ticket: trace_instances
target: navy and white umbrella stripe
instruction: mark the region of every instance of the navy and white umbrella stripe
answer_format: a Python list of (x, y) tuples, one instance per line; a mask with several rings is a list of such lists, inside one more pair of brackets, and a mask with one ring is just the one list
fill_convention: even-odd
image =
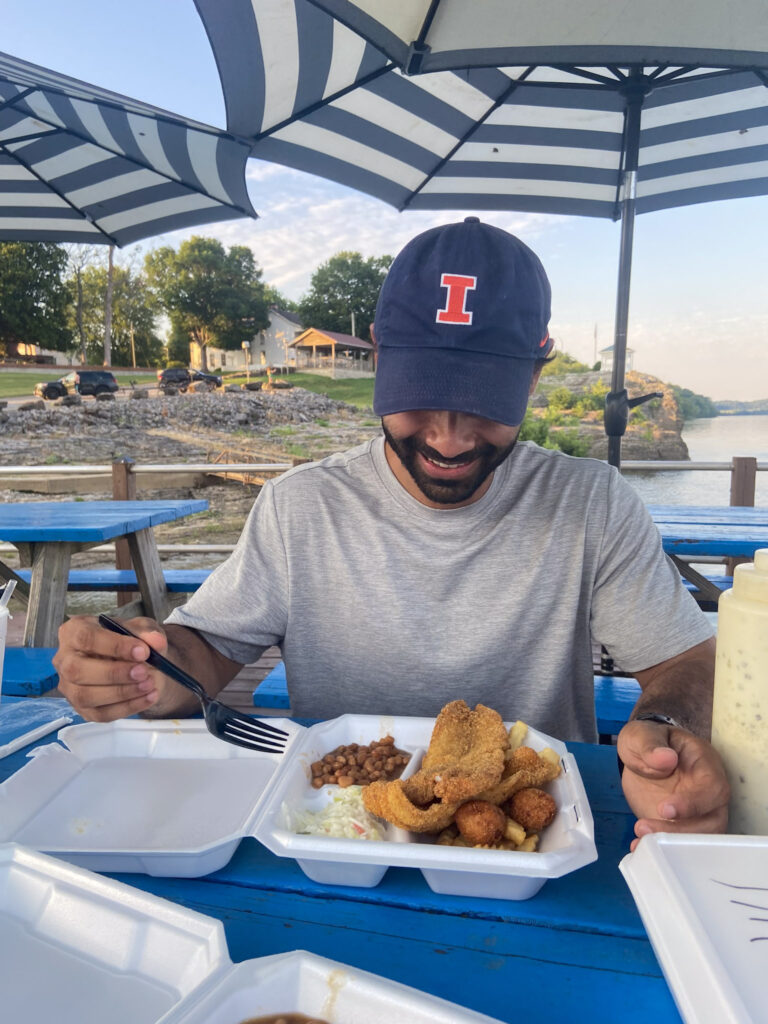
[(245, 179), (248, 145), (225, 133), (5, 55), (0, 55), (0, 239), (115, 243), (121, 245), (178, 228), (246, 216), (256, 217), (247, 194)]
[[(622, 92), (629, 74), (618, 67), (488, 67), (408, 75), (372, 44), (307, 0), (196, 0), (221, 70), (229, 130), (252, 139), (254, 156), (311, 171), (373, 195), (401, 209), (511, 209), (617, 218), (623, 165), (625, 101)], [(641, 211), (768, 192), (768, 92), (765, 71), (657, 66), (644, 68), (644, 85), (649, 89), (642, 112), (636, 210)]]

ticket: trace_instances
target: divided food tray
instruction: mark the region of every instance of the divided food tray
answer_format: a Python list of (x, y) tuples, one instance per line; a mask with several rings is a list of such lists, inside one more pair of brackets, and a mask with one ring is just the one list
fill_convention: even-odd
[(768, 837), (731, 835), (653, 834), (643, 837), (633, 853), (626, 855), (619, 865), (634, 898), (661, 967), (685, 1024), (768, 1024), (768, 999), (765, 994), (768, 947)]
[(0, 982), (3, 1021), (75, 1021), (82, 1024), (239, 1024), (253, 1017), (290, 1011), (320, 1017), (332, 1024), (389, 1024), (394, 1019), (416, 1024), (500, 1024), (490, 1018), (366, 972), (301, 951), (255, 959), (232, 966), (221, 922), (138, 890), (15, 844), (0, 845)]
[(533, 853), (437, 846), (433, 837), (416, 836), (388, 825), (385, 840), (360, 840), (296, 834), (294, 817), (298, 811), (322, 809), (338, 791), (338, 787), (310, 788), (310, 764), (342, 743), (366, 744), (391, 733), (399, 747), (413, 755), (407, 771), (415, 771), (430, 740), (434, 719), (347, 715), (305, 729), (287, 720), (274, 720), (292, 734), (285, 755), (259, 754), (215, 740), (200, 721), (130, 721), (72, 726), (58, 734), (62, 742), (38, 748), (36, 756), (0, 787), (0, 841), (17, 842), (95, 870), (186, 877), (203, 876), (226, 865), (242, 836), (253, 836), (276, 855), (295, 858), (307, 876), (326, 885), (377, 886), (390, 865), (420, 869), (430, 887), (438, 893), (524, 900), (535, 894), (547, 879), (561, 876), (596, 859), (592, 817), (576, 763), (563, 743), (530, 728), (525, 743), (537, 750), (550, 746), (561, 757), (562, 773), (548, 788), (559, 807), (555, 820), (543, 833), (539, 850)]

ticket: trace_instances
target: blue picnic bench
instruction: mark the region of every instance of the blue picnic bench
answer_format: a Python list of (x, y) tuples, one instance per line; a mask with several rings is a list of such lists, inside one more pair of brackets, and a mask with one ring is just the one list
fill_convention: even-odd
[(58, 676), (52, 662), (55, 648), (26, 647), (6, 647), (3, 660), (2, 681), (2, 696), (31, 697), (39, 696), (58, 686)]
[[(101, 591), (134, 591), (138, 589), (137, 575), (135, 571), (105, 567), (93, 569), (73, 569), (69, 570), (67, 590), (74, 592)], [(164, 569), (163, 574), (168, 592), (176, 593), (190, 593), (200, 588), (213, 570), (209, 569)], [(16, 574), (25, 582), (30, 583), (32, 573), (30, 569), (19, 569)]]

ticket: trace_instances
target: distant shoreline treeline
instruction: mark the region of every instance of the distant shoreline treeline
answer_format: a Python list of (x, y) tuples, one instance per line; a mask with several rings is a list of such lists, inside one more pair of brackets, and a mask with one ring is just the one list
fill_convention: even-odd
[(768, 415), (768, 398), (764, 399), (751, 401), (722, 400), (715, 403), (720, 415)]
[(727, 409), (729, 410), (720, 411), (718, 415), (725, 416), (749, 416), (768, 415), (768, 410), (749, 410)]

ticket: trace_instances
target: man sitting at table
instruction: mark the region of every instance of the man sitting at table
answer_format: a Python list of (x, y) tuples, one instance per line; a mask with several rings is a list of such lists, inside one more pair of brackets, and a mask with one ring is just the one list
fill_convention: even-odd
[(482, 703), (558, 738), (595, 742), (592, 642), (601, 643), (622, 668), (638, 677), (643, 693), (618, 739), (625, 795), (639, 819), (635, 831), (720, 831), (726, 826), (728, 788), (719, 758), (709, 743), (714, 657), (713, 631), (664, 554), (656, 527), (636, 493), (610, 465), (516, 442), (528, 402), (550, 350), (550, 285), (538, 257), (514, 236), (472, 218), (417, 235), (396, 258), (381, 290), (374, 324), (378, 355), (373, 409), (382, 417), (383, 437), (290, 472), (263, 486), (234, 553), (163, 627), (146, 618), (127, 623), (146, 643), (103, 631), (92, 618), (73, 618), (61, 628), (56, 664), (62, 692), (85, 718), (104, 722), (136, 713), (167, 718), (200, 710), (194, 697), (145, 663), (148, 643), (197, 676), (213, 695), (272, 644), (281, 646), (295, 716), (325, 719), (345, 713), (433, 716), (451, 699)]

